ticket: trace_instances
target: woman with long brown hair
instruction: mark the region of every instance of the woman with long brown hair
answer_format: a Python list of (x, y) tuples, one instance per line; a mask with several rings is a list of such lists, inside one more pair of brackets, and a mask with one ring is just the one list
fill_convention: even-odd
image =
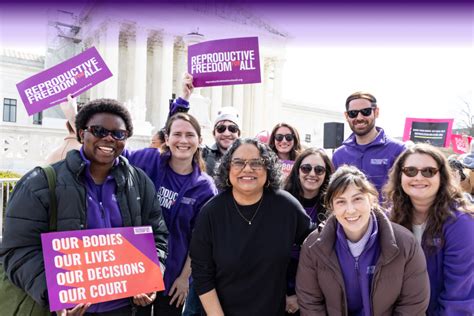
[(297, 130), (289, 124), (285, 123), (278, 123), (273, 129), (270, 136), (269, 143), (270, 148), (275, 152), (280, 160), (285, 160), (294, 161), (299, 154), (302, 150), (299, 134)]
[(411, 230), (422, 247), (426, 257), (431, 289), (430, 305), (426, 314), (430, 315), (470, 315), (474, 310), (474, 208), (464, 197), (459, 187), (455, 183), (447, 160), (437, 148), (426, 144), (417, 144), (400, 155), (394, 165), (385, 188), (386, 202), (391, 208), (391, 220)]
[[(324, 221), (326, 211), (323, 204), (323, 197), (331, 175), (335, 171), (332, 162), (323, 149), (315, 148), (308, 148), (301, 153), (297, 158), (289, 175), (285, 181), (284, 189), (293, 195), (301, 204), (313, 223), (317, 225)], [(295, 281), (300, 252), (300, 245), (293, 245), (289, 266), (287, 272), (287, 285), (286, 308), (287, 314), (292, 314), (299, 315), (299, 309), (295, 292)]]
[(169, 254), (165, 263), (166, 269), (164, 274), (165, 292), (158, 294), (155, 304), (155, 315), (181, 315), (183, 304), (188, 294), (191, 271), (191, 264), (188, 254), (192, 231), (198, 214), (205, 203), (216, 194), (217, 190), (211, 177), (205, 173), (205, 166), (202, 159), (199, 146), (202, 140), (200, 123), (192, 116), (186, 113), (177, 113), (169, 118), (165, 127), (165, 142), (161, 151), (151, 147), (125, 154), (132, 164), (143, 169), (154, 183), (169, 233), (168, 246)]

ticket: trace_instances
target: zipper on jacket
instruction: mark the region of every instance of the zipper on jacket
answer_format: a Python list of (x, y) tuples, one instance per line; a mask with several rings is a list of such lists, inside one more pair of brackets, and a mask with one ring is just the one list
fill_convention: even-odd
[(84, 187), (85, 193), (85, 202), (84, 219), (84, 229), (87, 229), (88, 227), (87, 216), (88, 210), (88, 206), (89, 202), (88, 201), (87, 191)]
[(381, 266), (376, 264), (376, 265), (373, 277), (372, 278), (372, 282), (371, 286), (370, 297), (372, 312), (373, 314), (374, 308), (374, 296), (375, 286), (378, 280), (380, 274)]
[(81, 179), (80, 175), (86, 164), (86, 163), (82, 161), (80, 165), (77, 173), (76, 173), (74, 178), (77, 184), (78, 184), (77, 189), (81, 194), (81, 189), (85, 190), (84, 191), (84, 199), (85, 203), (83, 204), (84, 208), (85, 209), (80, 211), (80, 218), (81, 222), (80, 225), (80, 229), (87, 229), (87, 214), (88, 204), (87, 191)]
[(104, 210), (103, 203), (101, 202), (99, 202), (99, 207), (101, 212), (101, 216), (103, 221), (104, 227), (106, 227), (105, 212), (105, 208)]

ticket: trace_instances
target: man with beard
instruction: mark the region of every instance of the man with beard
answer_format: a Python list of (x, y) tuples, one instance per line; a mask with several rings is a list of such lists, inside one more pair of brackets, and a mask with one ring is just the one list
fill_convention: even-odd
[(218, 111), (217, 116), (214, 122), (213, 136), (214, 136), (216, 142), (211, 147), (205, 146), (202, 150), (202, 156), (206, 164), (206, 171), (212, 178), (215, 174), (215, 170), (216, 166), (229, 147), (233, 144), (236, 139), (240, 137), (240, 117), (237, 111), (234, 107), (223, 107)]
[(376, 187), (379, 193), (381, 193), (383, 185), (387, 182), (389, 171), (399, 154), (405, 150), (404, 144), (388, 137), (382, 128), (375, 126), (375, 120), (379, 115), (379, 111), (376, 98), (369, 93), (363, 92), (355, 92), (348, 97), (345, 104), (346, 108), (345, 117), (350, 127), (353, 132), (334, 153), (332, 159), (335, 169), (344, 164), (355, 166), (365, 173), (369, 179)]

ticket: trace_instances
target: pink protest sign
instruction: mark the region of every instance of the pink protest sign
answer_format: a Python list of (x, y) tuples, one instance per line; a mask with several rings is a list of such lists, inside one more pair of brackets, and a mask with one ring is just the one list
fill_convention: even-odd
[(50, 310), (55, 311), (66, 308), (70, 308), (80, 303), (98, 303), (123, 298), (131, 297), (138, 294), (164, 290), (164, 286), (151, 226), (142, 227), (128, 227), (44, 233), (41, 236)]
[(257, 83), (261, 83), (259, 55), (258, 37), (248, 37), (246, 38), (235, 38), (209, 41), (193, 45), (188, 47), (188, 71), (194, 78), (193, 83), (195, 87), (200, 87), (230, 85)]
[(455, 153), (461, 154), (469, 152), (470, 146), (473, 137), (466, 135), (452, 134), (451, 137), (451, 141), (453, 149)]
[(94, 46), (78, 55), (57, 65), (39, 73), (17, 84), (17, 89), (29, 115), (31, 115), (58, 104), (67, 100), (67, 95), (70, 94), (76, 96), (112, 76), (112, 74)]
[(406, 118), (403, 140), (404, 141), (410, 140), (416, 143), (427, 143), (439, 147), (449, 147), (451, 136), (453, 121), (453, 119), (438, 119), (416, 118)]

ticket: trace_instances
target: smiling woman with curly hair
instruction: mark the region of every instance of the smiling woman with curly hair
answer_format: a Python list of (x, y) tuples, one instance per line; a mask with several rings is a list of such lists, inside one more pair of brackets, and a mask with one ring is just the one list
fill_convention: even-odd
[(431, 297), (427, 315), (471, 315), (474, 310), (474, 230), (473, 205), (465, 199), (459, 186), (455, 184), (448, 161), (438, 149), (430, 145), (424, 144), (417, 144), (401, 154), (395, 163), (390, 173), (388, 182), (384, 190), (387, 198), (387, 203), (391, 208), (391, 220), (411, 230), (425, 252), (431, 287)]
[(288, 192), (280, 190), (281, 168), (277, 157), (268, 146), (256, 140), (256, 139), (237, 139), (223, 157), (217, 173), (217, 185), (223, 191), (207, 203), (198, 218), (192, 238), (191, 245), (192, 274), (195, 288), (208, 315), (285, 315), (286, 272), (293, 244), (301, 244), (312, 228), (310, 220), (300, 203)]

